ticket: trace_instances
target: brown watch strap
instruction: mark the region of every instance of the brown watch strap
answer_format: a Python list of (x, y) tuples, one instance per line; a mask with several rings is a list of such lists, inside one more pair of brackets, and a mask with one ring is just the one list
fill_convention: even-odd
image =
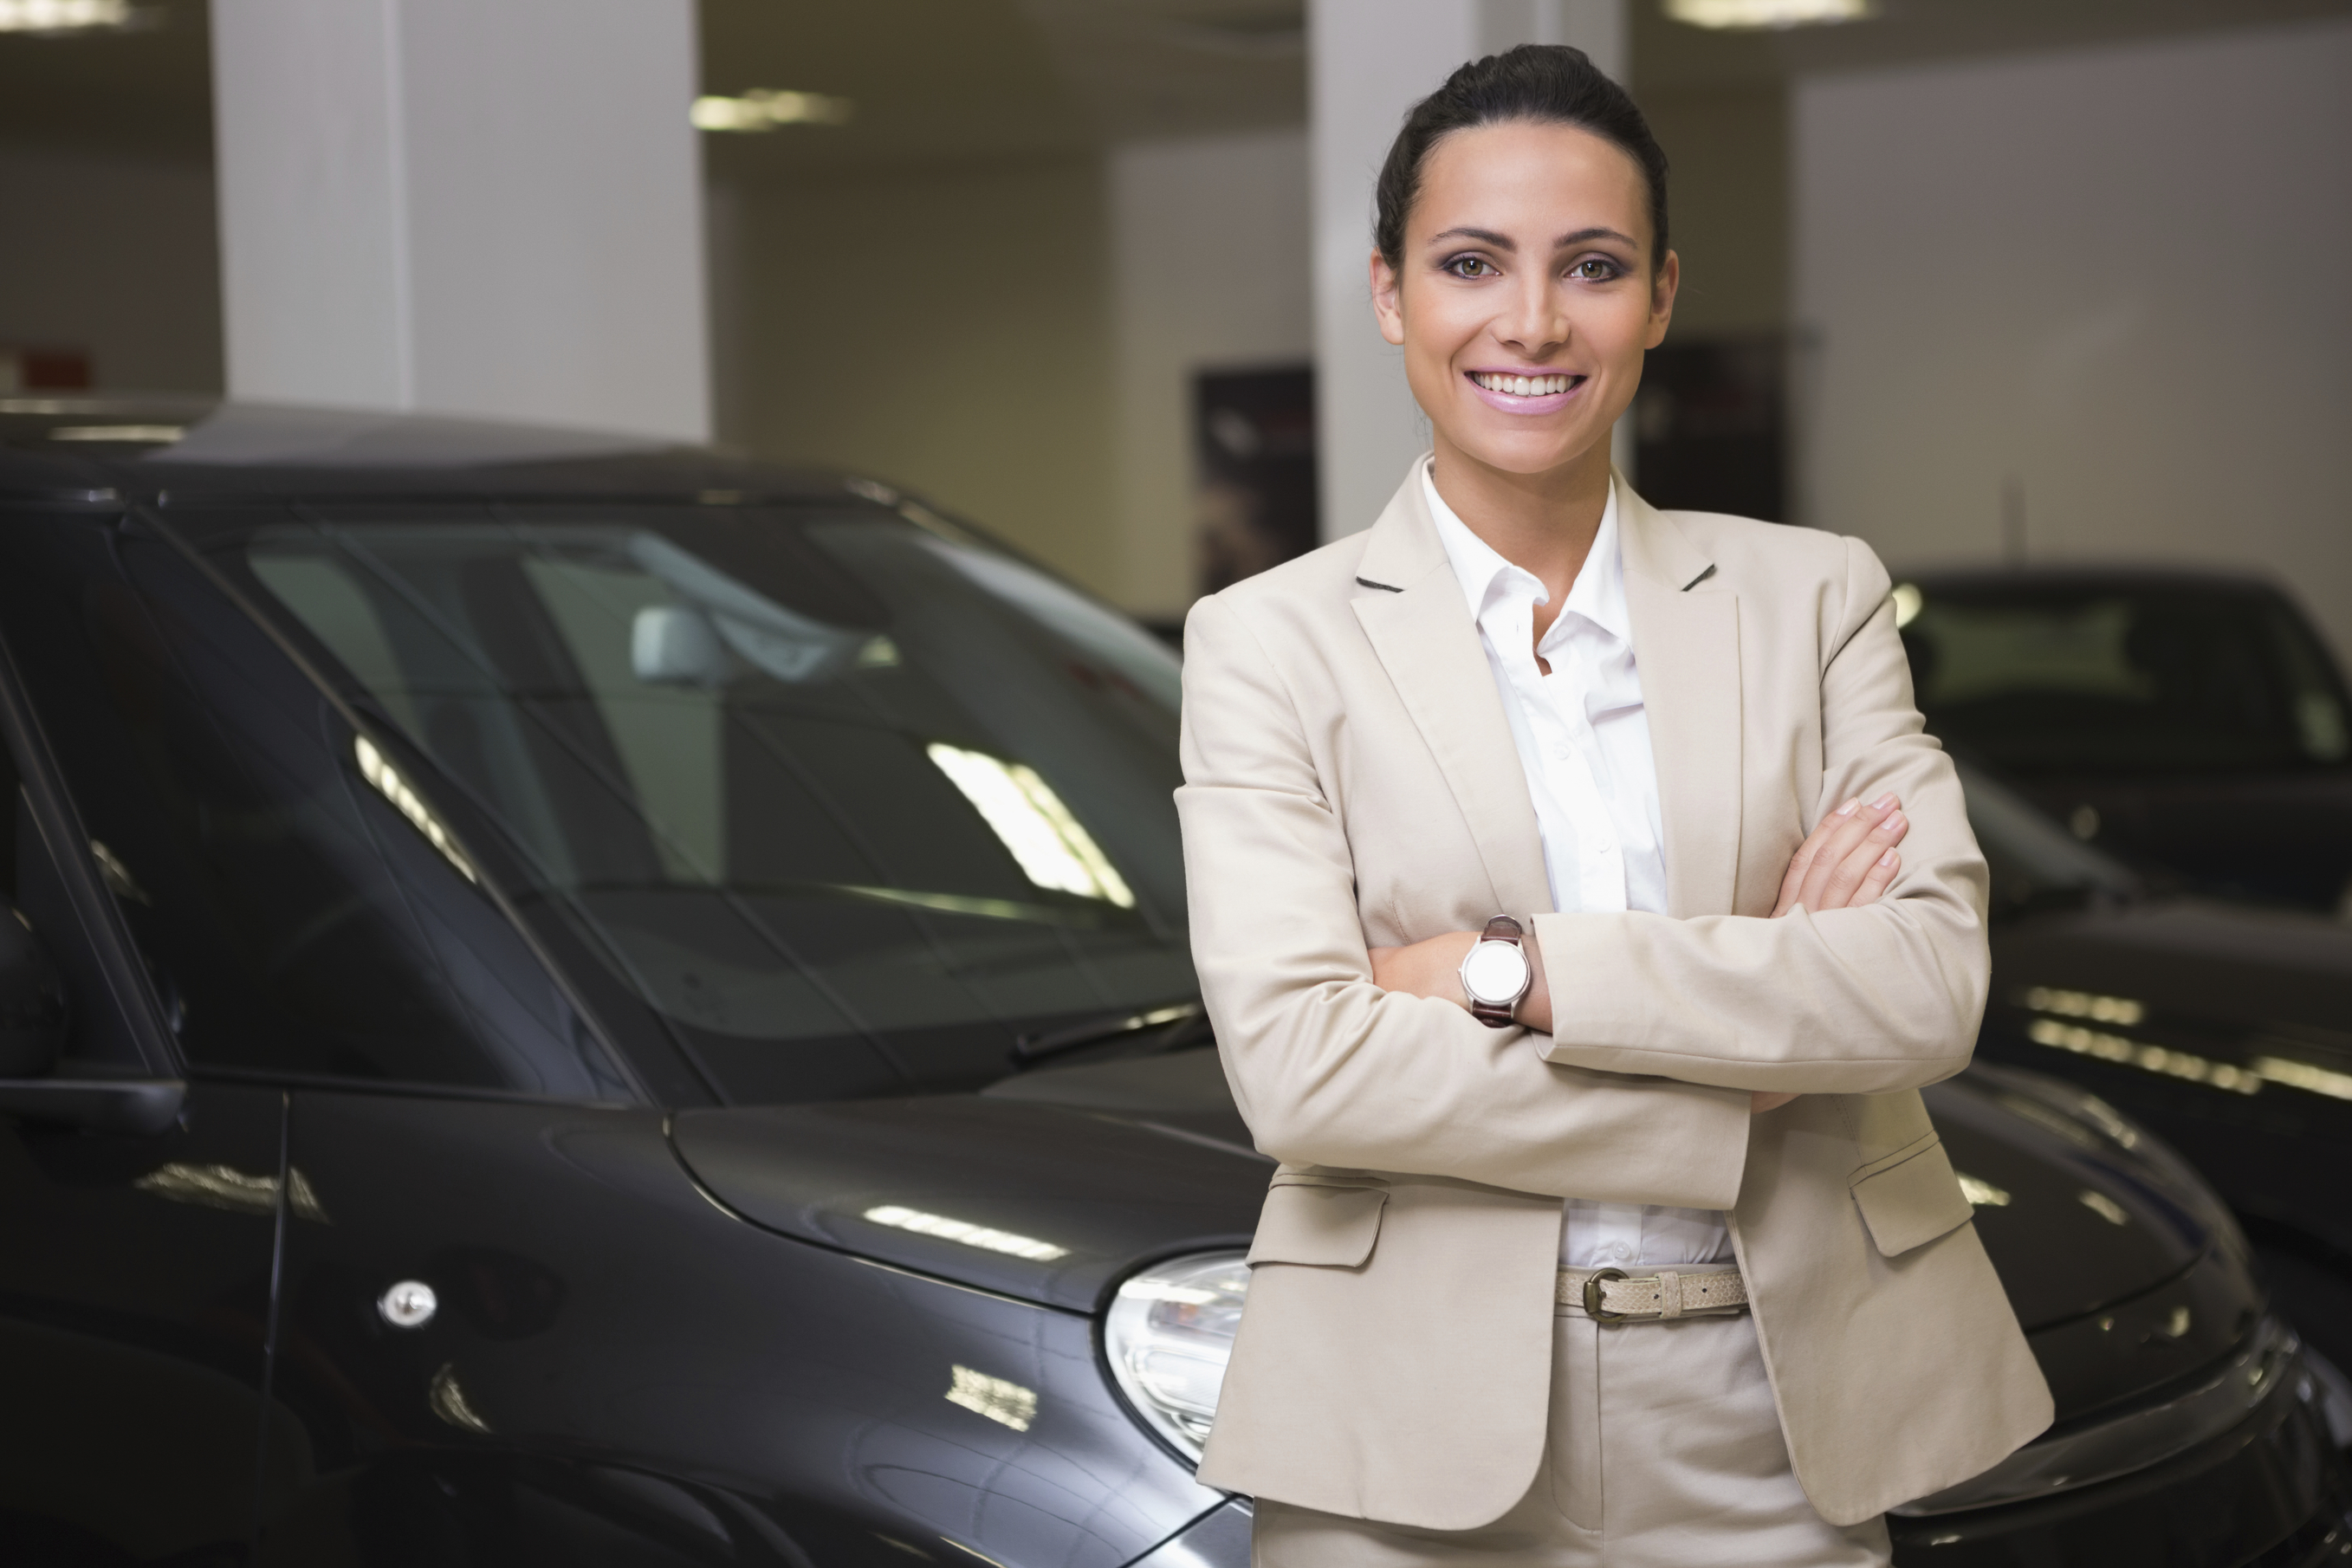
[[(1496, 1005), (1471, 998), (1470, 1010), (1474, 1017), (1491, 1027), (1507, 1027), (1516, 1024), (1513, 1016), (1517, 998), (1507, 1004)], [(1497, 941), (1522, 947), (1525, 930), (1517, 920), (1507, 915), (1496, 915), (1489, 921), (1481, 934), (1480, 942)]]

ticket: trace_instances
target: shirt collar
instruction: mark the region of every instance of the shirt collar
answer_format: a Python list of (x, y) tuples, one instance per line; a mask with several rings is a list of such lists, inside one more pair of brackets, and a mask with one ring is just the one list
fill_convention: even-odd
[[(1423, 457), (1419, 471), (1425, 501), (1474, 622), (1479, 622), (1499, 583), (1525, 584), (1535, 603), (1548, 602), (1548, 594), (1534, 574), (1508, 561), (1469, 529), (1440, 496), (1433, 483), (1432, 458)], [(1630, 642), (1630, 623), (1624, 591), (1616, 486), (1613, 474), (1603, 513), (1591, 551), (1546, 641), (1551, 641), (1570, 612), (1622, 641)]]

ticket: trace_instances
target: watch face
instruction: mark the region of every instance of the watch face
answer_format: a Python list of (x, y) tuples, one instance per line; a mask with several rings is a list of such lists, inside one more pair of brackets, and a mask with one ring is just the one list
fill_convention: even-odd
[(1528, 982), (1529, 973), (1524, 952), (1517, 944), (1502, 942), (1481, 942), (1471, 950), (1461, 969), (1465, 986), (1474, 1000), (1499, 1005), (1517, 1001)]

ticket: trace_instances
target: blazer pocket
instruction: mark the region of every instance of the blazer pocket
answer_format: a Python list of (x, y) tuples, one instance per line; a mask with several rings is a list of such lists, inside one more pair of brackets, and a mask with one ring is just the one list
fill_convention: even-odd
[(1250, 1265), (1270, 1262), (1345, 1268), (1360, 1268), (1370, 1258), (1378, 1237), (1388, 1194), (1383, 1188), (1339, 1185), (1319, 1181), (1297, 1181), (1277, 1177), (1269, 1193), (1246, 1260)]
[(1852, 1192), (1874, 1244), (1884, 1256), (1895, 1257), (1950, 1232), (1972, 1218), (1973, 1207), (1963, 1193), (1937, 1133), (1931, 1133), (1856, 1171), (1849, 1180)]

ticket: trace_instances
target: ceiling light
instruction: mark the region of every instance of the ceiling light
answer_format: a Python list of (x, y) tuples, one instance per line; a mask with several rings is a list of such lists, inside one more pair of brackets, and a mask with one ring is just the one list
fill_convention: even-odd
[(772, 89), (751, 89), (737, 97), (704, 96), (694, 100), (689, 115), (695, 128), (708, 132), (764, 132), (793, 124), (844, 125), (851, 119), (854, 106), (846, 98), (811, 92)]
[(185, 426), (173, 425), (120, 425), (62, 426), (53, 427), (47, 433), (50, 441), (141, 444), (170, 444), (179, 442), (185, 434)]
[(1673, 20), (1710, 29), (1762, 29), (1843, 23), (1869, 19), (1878, 13), (1877, 0), (1664, 0), (1664, 13)]
[(133, 15), (128, 0), (0, 0), (0, 33), (57, 33), (107, 28), (119, 29), (130, 26)]

